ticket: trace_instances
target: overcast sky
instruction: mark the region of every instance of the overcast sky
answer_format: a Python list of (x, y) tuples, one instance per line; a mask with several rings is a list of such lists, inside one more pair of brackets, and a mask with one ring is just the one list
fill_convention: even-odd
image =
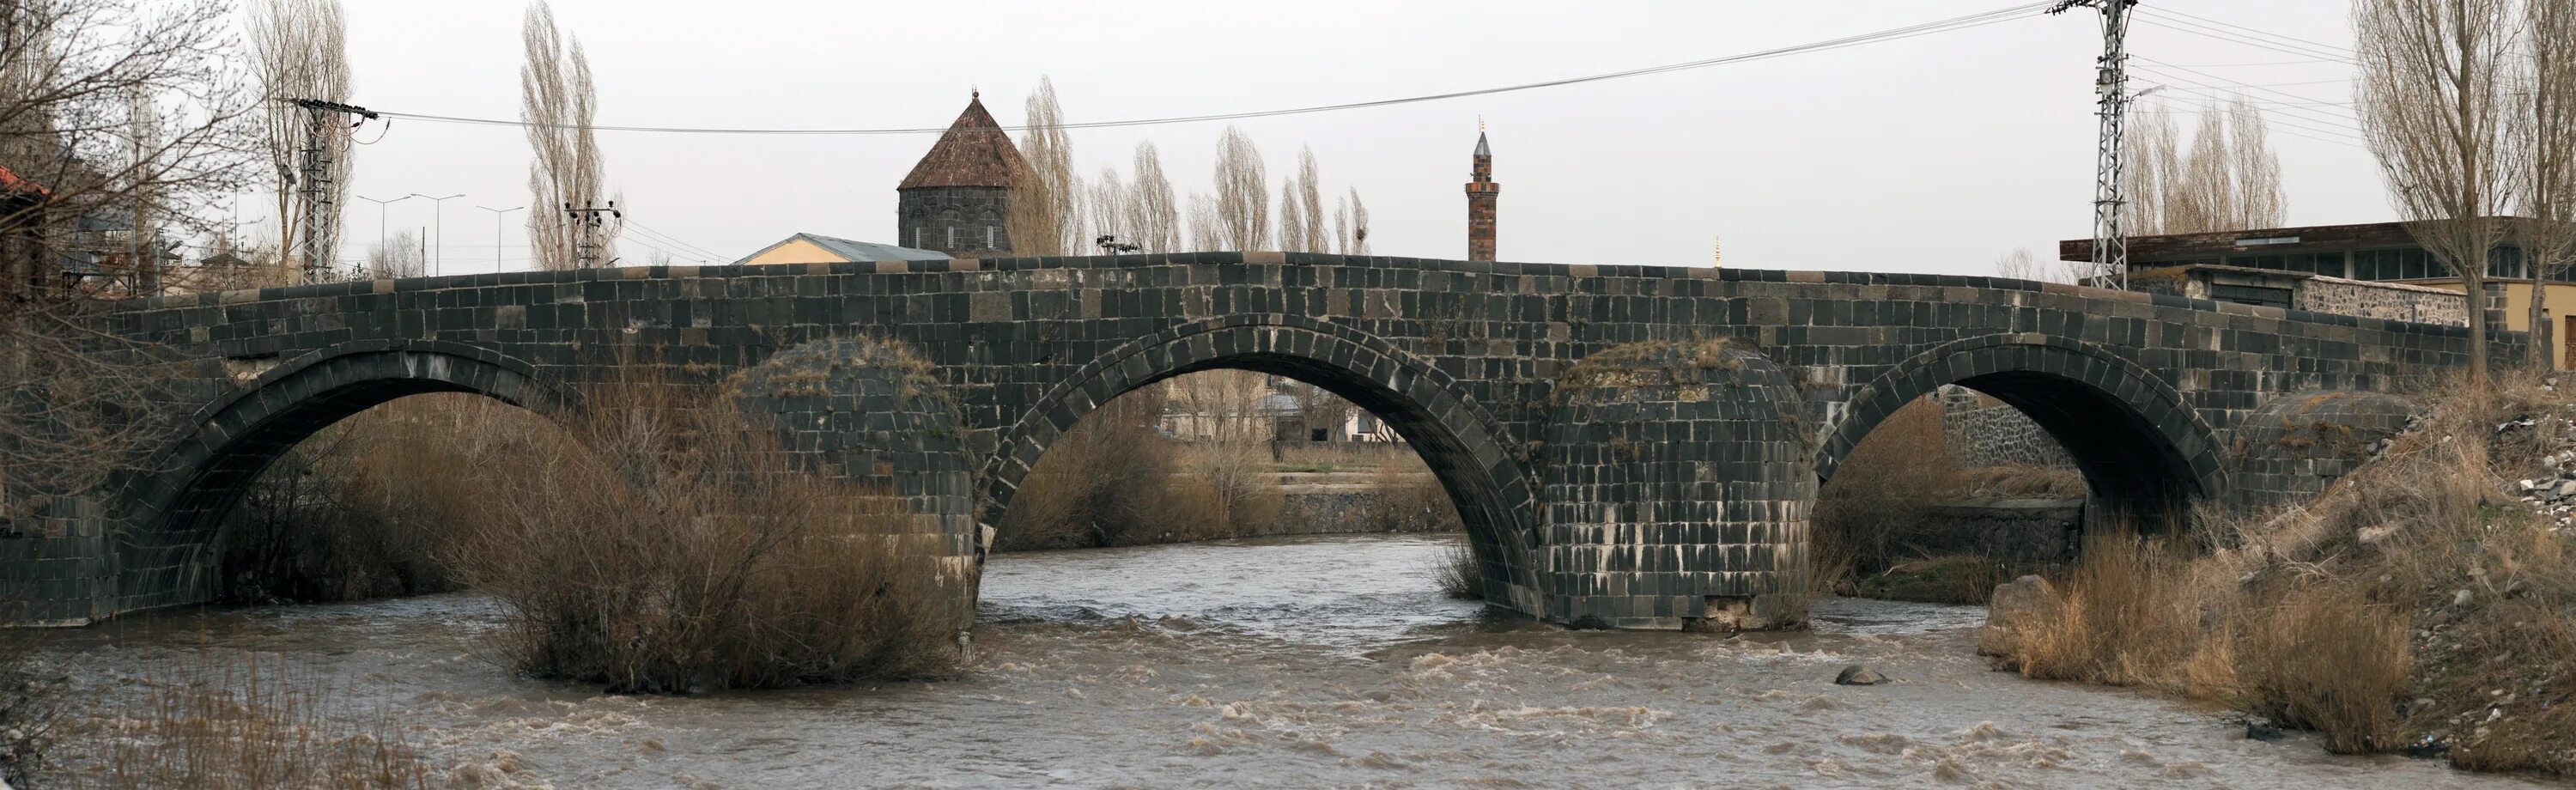
[[(1489, 126), (1501, 191), (1498, 247), (1503, 260), (1703, 266), (1722, 235), (1729, 267), (1983, 273), (2015, 247), (2053, 259), (2056, 239), (2089, 236), (2094, 163), (2093, 64), (2101, 43), (2090, 11), (1770, 60), (1596, 83), (1389, 107), (1239, 121), (1266, 154), (1274, 184), (1311, 145), (1330, 191), (1355, 186), (1369, 205), (1378, 254), (1463, 258), (1465, 180), (1479, 115)], [(945, 127), (977, 86), (1002, 123), (1016, 123), (1030, 86), (1051, 75), (1069, 121), (1163, 117), (1330, 104), (1481, 88), (1695, 60), (1846, 36), (2006, 7), (2005, 0), (1612, 3), (1510, 2), (941, 2), (558, 0), (555, 15), (585, 46), (600, 87), (598, 123), (659, 126), (831, 128)], [(602, 131), (607, 183), (635, 224), (727, 262), (797, 232), (894, 242), (895, 187), (933, 137), (687, 135)], [(2241, 83), (2271, 102), (2292, 225), (2390, 219), (2375, 164), (2352, 137), (2350, 65), (2316, 58), (2266, 35), (2351, 47), (2343, 0), (2152, 0), (2129, 42), (2134, 56), (2180, 66), (2137, 82)], [(516, 119), (523, 3), (514, 0), (347, 0), (355, 103), (381, 110)], [(527, 205), (528, 150), (521, 129), (403, 121), (362, 131), (353, 195), (465, 194), (445, 203), (444, 272), (528, 267), (521, 215), (510, 216), (496, 245), (493, 209)], [(1177, 192), (1207, 191), (1217, 122), (1073, 132), (1084, 174), (1126, 165), (1138, 140), (1155, 141)], [(344, 234), (352, 258), (378, 237), (378, 208), (351, 199)], [(390, 207), (395, 229), (434, 225), (427, 200)], [(2188, 24), (2290, 48), (2289, 53), (2175, 29)], [(652, 253), (632, 234), (619, 250), (631, 264)], [(2212, 92), (2183, 85), (2165, 95), (2195, 102)], [(2242, 25), (2251, 34), (2170, 13)]]

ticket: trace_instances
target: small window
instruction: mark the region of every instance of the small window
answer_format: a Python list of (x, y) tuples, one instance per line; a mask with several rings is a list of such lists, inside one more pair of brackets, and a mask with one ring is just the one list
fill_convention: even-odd
[(951, 249), (956, 248), (956, 227), (952, 225), (945, 228), (945, 247)]
[(1313, 428), (1310, 432), (1310, 441), (1315, 442), (1324, 442), (1328, 441), (1329, 433), (1329, 429), (1323, 428)]
[(990, 250), (998, 250), (996, 242), (997, 228), (988, 224), (985, 228), (984, 248)]

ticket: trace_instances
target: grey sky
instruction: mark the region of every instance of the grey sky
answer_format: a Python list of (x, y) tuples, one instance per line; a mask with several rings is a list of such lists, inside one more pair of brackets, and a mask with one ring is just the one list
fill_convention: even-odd
[[(2100, 43), (2089, 11), (1747, 64), (1484, 97), (1237, 122), (1261, 144), (1276, 184), (1302, 144), (1315, 149), (1329, 191), (1356, 185), (1370, 206), (1379, 254), (1464, 257), (1463, 187), (1480, 114), (1490, 126), (1501, 193), (1499, 257), (1527, 261), (1704, 265), (1719, 234), (1730, 266), (1981, 273), (2016, 246), (2053, 259), (2055, 240), (2088, 235), (2093, 163), (2092, 64)], [(600, 124), (736, 127), (937, 127), (952, 121), (974, 85), (1006, 125), (1039, 75), (1050, 75), (1073, 122), (1315, 105), (1459, 90), (1679, 62), (1849, 35), (2005, 7), (2009, 0), (1849, 0), (1835, 3), (1195, 2), (1038, 3), (956, 0), (935, 3), (558, 1), (555, 14), (585, 45), (600, 86)], [(608, 183), (637, 224), (733, 259), (797, 231), (892, 242), (896, 183), (932, 142), (931, 136), (799, 137), (601, 132)], [(347, 0), (356, 103), (383, 110), (516, 119), (522, 4), (513, 0)], [(519, 129), (399, 121), (359, 154), (354, 195), (466, 194), (446, 203), (444, 272), (489, 271), (496, 256), (493, 214), (473, 208), (526, 205), (527, 146)], [(2374, 163), (2352, 138), (2290, 128), (2352, 129), (2345, 108), (2324, 105), (2272, 116), (2294, 225), (2389, 220)], [(2142, 24), (2130, 39), (2133, 54), (2322, 102), (2350, 102), (2350, 67)], [(1205, 191), (1219, 122), (1073, 132), (1084, 174), (1126, 165), (1137, 140), (1154, 140), (1178, 192)], [(2146, 5), (2348, 48), (2347, 4), (2338, 0), (2152, 0)], [(350, 257), (377, 239), (377, 207), (354, 199), (345, 218)], [(526, 240), (512, 214), (497, 253), (503, 267), (526, 268)], [(395, 229), (433, 225), (426, 200), (391, 207)], [(629, 237), (620, 254), (640, 264), (651, 251)]]

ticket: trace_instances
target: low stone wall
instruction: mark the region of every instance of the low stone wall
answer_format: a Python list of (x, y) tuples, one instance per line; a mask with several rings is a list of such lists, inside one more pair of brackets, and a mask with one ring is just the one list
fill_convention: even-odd
[(2293, 308), (2317, 312), (2455, 326), (2467, 326), (2467, 303), (2460, 291), (2395, 283), (2367, 282), (2321, 276), (2308, 279), (2293, 290)]
[(1968, 388), (1948, 384), (1940, 390), (1939, 398), (1943, 409), (1944, 439), (1961, 462), (1972, 467), (2023, 465), (2051, 468), (2074, 468), (2072, 458), (2046, 431), (2013, 406), (1989, 401)]
[(1968, 555), (1981, 557), (2019, 568), (2032, 568), (2072, 561), (2079, 550), (2085, 500), (2011, 499), (1990, 501), (1945, 503), (1931, 506), (1913, 531), (1907, 532), (1908, 549), (1931, 556)]

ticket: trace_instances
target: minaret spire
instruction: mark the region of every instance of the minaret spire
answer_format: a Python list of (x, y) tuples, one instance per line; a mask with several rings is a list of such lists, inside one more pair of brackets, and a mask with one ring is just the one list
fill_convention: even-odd
[(1496, 259), (1496, 205), (1500, 185), (1492, 180), (1492, 159), (1489, 143), (1484, 130), (1484, 120), (1479, 117), (1479, 136), (1472, 157), (1471, 181), (1464, 186), (1468, 201), (1468, 261), (1491, 261)]

